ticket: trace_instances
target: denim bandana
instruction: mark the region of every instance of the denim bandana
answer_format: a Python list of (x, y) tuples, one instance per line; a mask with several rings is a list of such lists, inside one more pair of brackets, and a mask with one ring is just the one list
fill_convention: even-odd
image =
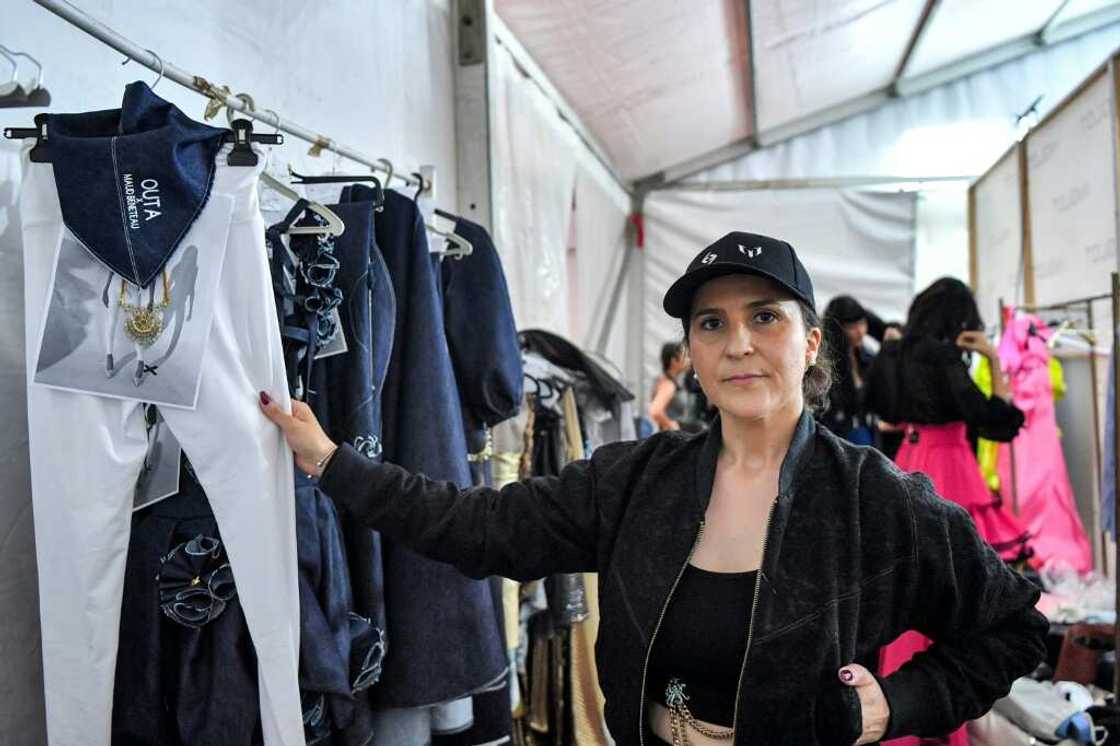
[(216, 158), (226, 131), (193, 121), (173, 105), (156, 96), (143, 81), (127, 85), (121, 109), (72, 114), (48, 115), (49, 146), (64, 224), (95, 258), (131, 283), (145, 288), (158, 276), (205, 205), (213, 182)]

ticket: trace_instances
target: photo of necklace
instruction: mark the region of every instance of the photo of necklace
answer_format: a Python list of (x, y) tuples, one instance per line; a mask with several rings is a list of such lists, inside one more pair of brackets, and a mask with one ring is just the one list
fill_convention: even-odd
[[(170, 283), (168, 274), (165, 269), (162, 273), (163, 295), (160, 303), (155, 303), (154, 295), (147, 305), (129, 303), (127, 290), (129, 282), (121, 279), (120, 307), (126, 314), (124, 330), (129, 339), (144, 348), (148, 348), (159, 338), (164, 328), (164, 314), (171, 303)], [(143, 289), (139, 288), (138, 292), (142, 295)]]

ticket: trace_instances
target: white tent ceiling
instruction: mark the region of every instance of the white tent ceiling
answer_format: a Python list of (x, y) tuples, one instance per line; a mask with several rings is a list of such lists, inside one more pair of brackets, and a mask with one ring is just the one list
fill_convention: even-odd
[(683, 3), (673, 0), (494, 0), (496, 12), (571, 106), (624, 179), (638, 179), (665, 171), (702, 165), (795, 135), (885, 102), (889, 96), (914, 92), (1120, 19), (1120, 0), (699, 0)]

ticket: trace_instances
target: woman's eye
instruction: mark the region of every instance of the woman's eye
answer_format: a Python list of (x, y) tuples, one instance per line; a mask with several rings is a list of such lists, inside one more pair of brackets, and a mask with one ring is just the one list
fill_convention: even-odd
[(700, 329), (704, 331), (713, 331), (719, 328), (720, 324), (720, 320), (714, 317), (710, 317), (700, 320), (699, 325)]
[(778, 320), (778, 316), (774, 312), (766, 310), (758, 312), (755, 316), (755, 320), (761, 323), (766, 324), (772, 323)]

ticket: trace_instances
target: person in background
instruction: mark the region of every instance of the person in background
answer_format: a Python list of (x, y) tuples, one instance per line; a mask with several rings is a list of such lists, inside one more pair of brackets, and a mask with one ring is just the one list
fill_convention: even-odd
[(827, 409), (818, 416), (819, 421), (839, 436), (857, 445), (879, 445), (877, 420), (865, 407), (865, 380), (875, 355), (863, 344), (869, 334), (879, 342), (883, 341), (887, 326), (874, 314), (868, 311), (852, 296), (842, 295), (832, 299), (826, 308), (822, 318), (826, 345), (834, 352), (834, 379)]
[(682, 429), (682, 421), (686, 421), (690, 412), (689, 396), (683, 385), (684, 377), (691, 367), (688, 350), (679, 341), (664, 344), (661, 351), (662, 374), (655, 380), (648, 412), (649, 416), (659, 431), (676, 430)]
[[(889, 423), (906, 423), (906, 436), (895, 460), (903, 472), (923, 472), (931, 481), (937, 493), (967, 509), (979, 534), (1007, 563), (1029, 556), (1026, 533), (996, 495), (986, 486), (967, 436), (970, 427), (984, 437), (1004, 443), (1014, 438), (1025, 420), (1022, 412), (1011, 403), (1011, 388), (1002, 375), (993, 376), (993, 395), (988, 397), (973, 383), (965, 357), (972, 352), (984, 355), (992, 362), (992, 371), (1000, 371), (998, 352), (987, 338), (972, 291), (957, 279), (945, 277), (934, 282), (912, 301), (903, 338), (885, 343), (870, 372), (868, 407)], [(927, 637), (911, 630), (883, 649), (880, 658), (880, 675), (889, 676), (931, 644)], [(968, 736), (962, 728), (947, 736), (949, 746), (968, 746)], [(889, 746), (918, 746), (919, 739), (911, 738), (891, 742)]]
[[(879, 448), (889, 459), (894, 460), (902, 444), (905, 434), (905, 426), (888, 422), (879, 418), (877, 424), (878, 430)], [(893, 340), (900, 340), (903, 335), (903, 325), (897, 322), (889, 322), (884, 325), (884, 330), (882, 342), (885, 344)]]

